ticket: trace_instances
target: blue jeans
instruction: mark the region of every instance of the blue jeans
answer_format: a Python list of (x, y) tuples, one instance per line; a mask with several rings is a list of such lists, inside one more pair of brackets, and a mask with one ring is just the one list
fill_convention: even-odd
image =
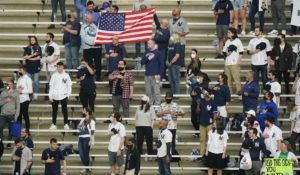
[[(160, 175), (172, 175), (170, 168), (170, 163), (166, 163), (166, 156), (160, 158), (158, 158), (158, 162), (159, 170)], [(171, 157), (170, 160), (171, 162)]]
[(78, 46), (70, 46), (70, 43), (66, 43), (65, 46), (65, 55), (66, 59), (67, 69), (77, 69), (77, 68), (79, 65), (79, 58), (78, 60), (79, 51), (80, 47)]
[[(136, 52), (136, 57), (140, 57), (141, 55), (141, 42), (136, 42), (135, 46)], [(145, 43), (145, 51), (147, 51), (148, 50), (147, 41)]]
[(264, 16), (265, 10), (261, 11), (258, 11), (258, 4), (252, 3), (250, 9), (249, 15), (249, 19), (251, 24), (251, 31), (254, 31), (255, 27), (255, 19), (254, 17), (257, 12), (258, 12), (259, 19), (260, 23), (260, 26), (263, 30), (264, 26)]
[(171, 86), (171, 87), (173, 94), (180, 94), (180, 70), (181, 66), (177, 65), (172, 65), (172, 66), (168, 68), (168, 79)]
[(227, 117), (221, 117), (223, 124), (224, 128), (226, 128), (228, 121), (229, 123), (229, 118)]
[[(74, 0), (74, 7), (75, 5), (77, 15), (76, 20), (78, 22), (80, 22), (80, 12), (82, 12), (78, 9), (77, 8), (75, 4), (75, 1), (77, 0)], [(80, 0), (80, 2), (85, 8), (86, 4), (86, 0)]]
[(51, 0), (52, 12), (51, 18), (51, 22), (54, 22), (56, 18), (57, 10), (58, 3), (59, 3), (62, 17), (62, 21), (65, 22), (66, 20), (66, 15), (65, 4), (65, 0)]
[[(167, 59), (168, 48), (163, 48), (159, 49), (163, 58), (164, 63), (164, 65)], [(167, 76), (166, 75), (166, 71), (167, 67), (165, 64), (163, 71), (161, 79), (162, 78), (166, 78)]]
[(83, 138), (79, 137), (78, 146), (80, 157), (82, 162), (84, 166), (89, 166), (89, 160), (90, 162), (89, 156), (90, 148), (89, 143), (90, 139), (89, 137), (85, 138)]
[(267, 64), (265, 65), (261, 65), (255, 66), (257, 65), (251, 65), (251, 68), (255, 75), (254, 78), (254, 82), (255, 80), (258, 84), (259, 82), (259, 72), (261, 72), (262, 81), (263, 85), (263, 88), (265, 88), (265, 85), (267, 81)]
[(27, 73), (30, 78), (31, 78), (34, 83), (34, 92), (35, 94), (39, 92), (39, 72), (33, 74)]

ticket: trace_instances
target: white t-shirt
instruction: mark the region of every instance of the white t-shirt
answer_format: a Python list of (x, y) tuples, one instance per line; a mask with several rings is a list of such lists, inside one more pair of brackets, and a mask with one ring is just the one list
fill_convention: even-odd
[[(184, 112), (180, 106), (176, 103), (170, 102), (172, 103), (168, 104), (165, 102), (163, 104), (162, 102), (160, 109), (159, 108), (158, 113), (165, 111), (167, 111), (167, 110), (171, 112), (184, 113)], [(168, 120), (168, 124), (167, 128), (170, 129), (177, 129), (177, 116), (173, 116), (170, 114), (166, 114), (162, 116), (162, 119)]]
[(49, 99), (60, 100), (70, 96), (72, 91), (72, 82), (69, 75), (64, 71), (61, 73), (55, 72), (51, 77), (49, 85)]
[(282, 136), (282, 132), (277, 126), (273, 125), (270, 129), (267, 127), (265, 129), (263, 133), (263, 135), (266, 134), (270, 135), (269, 136), (269, 138), (265, 138), (264, 141), (265, 141), (266, 149), (270, 151), (271, 152), (271, 156), (274, 156), (276, 152), (277, 148), (277, 142), (278, 140), (282, 140), (283, 139)]
[(255, 51), (256, 50), (256, 46), (262, 42), (265, 42), (266, 44), (266, 48), (263, 50), (257, 53), (252, 55), (251, 58), (251, 64), (254, 65), (263, 65), (267, 64), (267, 52), (272, 50), (268, 39), (267, 39), (263, 37), (259, 39), (257, 38), (255, 38), (251, 39), (249, 43), (248, 48), (247, 50), (251, 51)]
[[(111, 123), (108, 128), (108, 134), (110, 133), (112, 128), (115, 128), (117, 132), (119, 133), (110, 137), (110, 141), (109, 143), (108, 150), (112, 152), (117, 152), (119, 148), (121, 140), (121, 138), (126, 136), (126, 133), (124, 125), (122, 123), (118, 122), (117, 124)], [(122, 145), (122, 150), (124, 149), (124, 145)]]
[(300, 104), (300, 79), (299, 79), (296, 84), (296, 88), (295, 99), (295, 103), (298, 107)]
[(19, 78), (17, 82), (17, 83), (16, 87), (18, 91), (19, 88), (23, 88), (22, 93), (23, 94), (19, 94), (20, 102), (21, 103), (28, 101), (30, 101), (29, 94), (33, 93), (32, 83), (32, 79), (26, 74), (25, 75)]
[(216, 129), (214, 133), (212, 128), (208, 134), (208, 140), (207, 144), (210, 144), (209, 149), (208, 151), (215, 154), (219, 154), (223, 153), (224, 147), (228, 146), (227, 145), (227, 141), (229, 138), (227, 132), (224, 130), (222, 135), (218, 134)]
[(293, 129), (293, 132), (300, 133), (300, 108), (298, 105), (298, 109), (295, 111), (291, 111), (290, 116), (290, 120), (295, 121), (295, 125)]
[[(276, 81), (272, 82), (267, 82), (266, 85), (268, 85), (268, 83), (271, 87), (270, 92), (272, 92), (274, 96), (273, 99), (273, 101), (276, 105), (276, 95), (274, 94), (281, 94), (281, 85)], [(279, 102), (277, 108), (280, 106), (280, 99), (279, 97)]]
[[(46, 71), (46, 60), (52, 60), (55, 56), (60, 55), (60, 49), (58, 45), (54, 42), (53, 42), (48, 46), (52, 46), (54, 48), (54, 52), (51, 56), (45, 57), (42, 58), (41, 61), (43, 65), (42, 67), (42, 71)], [(48, 71), (52, 72), (56, 71), (56, 65), (59, 61), (59, 57), (57, 60), (49, 64), (48, 65)], [(46, 43), (43, 47), (42, 52), (43, 54), (46, 53), (46, 49), (48, 44)]]
[[(167, 155), (167, 145), (165, 144), (173, 142), (172, 141), (172, 133), (167, 129), (163, 129), (162, 131), (161, 129), (158, 135), (158, 140), (162, 141), (161, 142), (161, 147), (157, 149), (157, 156), (160, 157), (158, 158), (163, 157)], [(171, 153), (172, 148), (170, 146), (170, 155)]]
[[(295, 159), (296, 161), (297, 162), (298, 162), (297, 158), (293, 152), (288, 152), (287, 160), (288, 159)], [(276, 152), (276, 153), (274, 157), (275, 158), (279, 158), (281, 151), (280, 151)]]
[(237, 39), (231, 41), (230, 39), (227, 40), (223, 49), (223, 52), (228, 52), (228, 47), (231, 45), (233, 45), (237, 47), (237, 50), (232, 52), (229, 56), (226, 57), (225, 62), (225, 66), (230, 65), (235, 65), (237, 62), (239, 57), (239, 53), (244, 51), (244, 50), (241, 40), (239, 38), (235, 38)]

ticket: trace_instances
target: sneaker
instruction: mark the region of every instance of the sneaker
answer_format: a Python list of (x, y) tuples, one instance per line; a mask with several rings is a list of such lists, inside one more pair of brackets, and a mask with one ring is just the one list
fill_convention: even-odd
[(251, 31), (247, 34), (250, 35), (254, 35), (256, 33), (253, 31)]
[(69, 128), (68, 124), (65, 124), (64, 126), (64, 130), (69, 130)]
[(243, 31), (239, 34), (241, 35), (245, 35), (246, 33), (247, 32)]
[(214, 58), (217, 59), (224, 59), (224, 56), (220, 54), (219, 54)]
[(286, 35), (286, 30), (283, 30), (282, 29), (281, 34)]
[(272, 31), (267, 34), (269, 35), (278, 35), (278, 31), (276, 30), (272, 30)]
[(199, 138), (200, 136), (200, 134), (196, 133), (191, 136), (194, 138)]
[(166, 82), (166, 78), (162, 78), (161, 80), (162, 82)]
[(55, 25), (53, 24), (52, 24), (48, 26), (48, 29), (55, 29)]
[(33, 94), (33, 99), (36, 100), (38, 99), (38, 95), (37, 94)]
[(148, 154), (145, 154), (145, 160), (143, 161), (148, 162), (148, 156), (147, 158)]
[(8, 143), (7, 146), (7, 148), (11, 148), (11, 143)]
[(52, 124), (51, 125), (49, 129), (52, 130), (56, 130), (57, 129), (56, 125)]
[(87, 169), (83, 169), (79, 172), (81, 173), (84, 174), (82, 173), (87, 173), (88, 172)]

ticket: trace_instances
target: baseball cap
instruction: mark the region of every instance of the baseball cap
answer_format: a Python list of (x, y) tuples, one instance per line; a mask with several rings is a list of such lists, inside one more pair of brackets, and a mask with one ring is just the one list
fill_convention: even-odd
[(110, 3), (108, 2), (103, 2), (102, 7), (102, 8), (106, 8), (110, 7)]
[(245, 113), (248, 114), (249, 114), (254, 116), (255, 118), (256, 114), (254, 110), (250, 110)]
[(59, 66), (63, 66), (64, 65), (63, 62), (59, 62), (55, 65)]
[(150, 100), (148, 96), (144, 95), (141, 100), (144, 101), (149, 102)]
[(173, 99), (173, 93), (171, 92), (166, 92), (165, 98), (166, 97), (172, 97)]
[(268, 116), (264, 119), (266, 120), (270, 122), (270, 123), (274, 123), (274, 118), (272, 116)]

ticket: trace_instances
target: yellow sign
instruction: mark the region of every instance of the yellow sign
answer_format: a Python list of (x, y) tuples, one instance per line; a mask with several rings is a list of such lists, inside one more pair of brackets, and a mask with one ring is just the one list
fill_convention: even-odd
[(265, 160), (265, 175), (293, 175), (293, 164), (291, 160), (292, 159), (275, 158), (269, 158)]

